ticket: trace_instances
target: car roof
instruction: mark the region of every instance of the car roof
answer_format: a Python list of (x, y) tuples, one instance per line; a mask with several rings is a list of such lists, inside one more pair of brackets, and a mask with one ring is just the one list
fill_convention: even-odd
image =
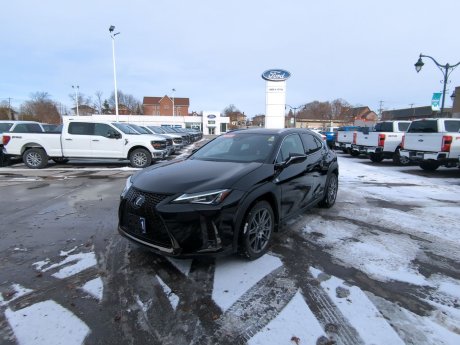
[(280, 129), (258, 128), (249, 128), (247, 129), (240, 129), (231, 131), (231, 133), (235, 133), (256, 134), (276, 134), (281, 135), (279, 134), (299, 133), (303, 132), (306, 133), (311, 133), (312, 131), (308, 129), (304, 128), (284, 128)]

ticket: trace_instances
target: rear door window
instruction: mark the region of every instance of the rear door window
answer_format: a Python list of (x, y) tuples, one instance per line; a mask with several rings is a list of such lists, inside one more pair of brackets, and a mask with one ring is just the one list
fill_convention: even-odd
[(93, 135), (94, 133), (94, 123), (77, 122), (73, 122), (69, 124), (69, 126), (68, 130), (69, 134), (78, 135)]
[(390, 122), (384, 122), (380, 123), (377, 123), (375, 127), (375, 131), (378, 132), (393, 132), (393, 124)]
[(409, 122), (401, 122), (403, 123), (398, 123), (398, 130), (402, 132), (406, 132), (411, 123)]

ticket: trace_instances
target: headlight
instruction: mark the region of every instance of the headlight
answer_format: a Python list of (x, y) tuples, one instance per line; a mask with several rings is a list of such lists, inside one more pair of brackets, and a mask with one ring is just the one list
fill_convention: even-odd
[(124, 188), (121, 194), (122, 199), (124, 196), (125, 198), (125, 196), (129, 190), (132, 185), (132, 176), (129, 176), (126, 181), (125, 187)]
[(192, 203), (212, 205), (219, 204), (230, 194), (231, 190), (227, 189), (217, 190), (198, 193), (184, 194), (172, 201), (174, 202), (179, 203)]

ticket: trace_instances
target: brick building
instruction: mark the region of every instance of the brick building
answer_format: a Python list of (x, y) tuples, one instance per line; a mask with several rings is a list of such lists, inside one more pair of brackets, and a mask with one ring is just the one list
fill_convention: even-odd
[[(189, 113), (189, 98), (182, 98), (170, 97), (166, 95), (162, 97), (144, 97), (143, 102), (143, 109), (144, 115), (169, 116), (187, 116)], [(174, 113), (173, 110), (173, 105), (174, 107)]]

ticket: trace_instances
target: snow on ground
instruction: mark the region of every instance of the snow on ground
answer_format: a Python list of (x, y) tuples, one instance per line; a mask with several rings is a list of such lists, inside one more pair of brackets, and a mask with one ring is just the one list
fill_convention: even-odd
[(99, 277), (85, 283), (81, 288), (86, 292), (95, 298), (99, 301), (101, 301), (103, 296), (103, 283), (102, 279)]
[(81, 345), (90, 331), (87, 325), (72, 313), (55, 302), (50, 300), (47, 300), (16, 311), (6, 308), (5, 315), (20, 345), (37, 345), (41, 344), (52, 345)]
[(214, 284), (212, 298), (218, 304), (224, 312), (248, 290), (260, 280), (268, 274), (282, 265), (281, 260), (275, 256), (269, 255), (266, 255), (254, 261), (235, 260), (234, 258), (226, 258), (217, 260), (214, 277)]
[(178, 296), (174, 293), (172, 291), (170, 287), (157, 275), (156, 276), (164, 292), (168, 298), (173, 309), (176, 310), (180, 300)]

